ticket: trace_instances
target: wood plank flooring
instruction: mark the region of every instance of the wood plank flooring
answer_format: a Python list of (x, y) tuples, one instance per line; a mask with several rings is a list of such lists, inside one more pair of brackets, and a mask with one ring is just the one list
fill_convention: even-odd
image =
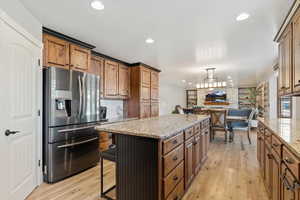
[[(249, 144), (245, 133), (236, 133), (234, 142), (225, 144), (223, 134), (217, 134), (215, 140), (212, 142), (209, 150), (208, 159), (186, 194), (182, 200), (268, 200), (264, 185), (259, 173), (258, 163), (256, 159), (256, 133), (252, 132), (251, 137), (252, 141), (252, 145)], [(55, 184), (50, 185), (44, 183), (33, 192), (26, 200), (103, 200), (99, 198), (100, 188), (100, 182), (99, 165), (80, 174)], [(105, 162), (104, 168), (105, 180), (105, 185), (107, 189), (114, 184), (114, 164), (110, 162)], [(115, 195), (111, 194), (112, 198)]]

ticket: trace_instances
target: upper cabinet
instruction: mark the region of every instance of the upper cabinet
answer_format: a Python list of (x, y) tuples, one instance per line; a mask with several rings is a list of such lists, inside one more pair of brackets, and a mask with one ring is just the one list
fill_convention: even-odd
[(130, 72), (128, 67), (120, 63), (113, 61), (109, 60), (105, 60), (104, 71), (104, 98), (121, 99), (125, 99), (129, 98), (130, 94)]
[(300, 11), (298, 11), (295, 16), (292, 23), (293, 25), (293, 91), (296, 92), (300, 92)]
[(280, 74), (279, 83), (280, 81), (279, 89), (279, 93), (280, 95), (284, 95), (291, 94), (292, 92), (292, 29), (290, 24), (286, 29), (279, 41), (279, 66)]
[[(300, 95), (300, 9), (295, 7), (295, 9), (291, 9), (291, 11), (286, 18), (284, 24), (288, 24), (282, 26), (275, 38), (275, 41), (279, 43), (279, 88), (278, 88), (280, 96), (289, 95)], [(297, 7), (297, 4), (293, 5)]]
[(107, 60), (105, 61), (104, 72), (104, 79), (105, 97), (110, 98), (110, 97), (114, 98), (118, 96), (118, 70), (119, 66), (117, 62)]
[(125, 98), (129, 97), (130, 81), (130, 73), (129, 68), (121, 64), (119, 65), (118, 82), (118, 86), (119, 94), (120, 96)]
[(43, 51), (44, 56), (43, 61), (44, 61), (43, 65), (47, 67), (50, 66), (58, 67), (66, 69), (69, 69), (69, 43), (66, 41), (50, 35), (44, 33), (43, 37), (44, 49), (44, 53)]
[(87, 49), (81, 47), (77, 45), (71, 44), (70, 45), (70, 67), (73, 71), (74, 70), (86, 72), (90, 71), (89, 70), (90, 62), (91, 51)]
[(90, 65), (88, 72), (92, 74), (94, 74), (100, 76), (100, 95), (102, 99), (104, 96), (104, 78), (103, 80), (104, 74), (104, 59), (100, 57), (96, 56), (92, 55), (94, 56), (91, 56), (91, 60)]
[(71, 43), (67, 41), (51, 35), (47, 34), (43, 34), (44, 51), (43, 66), (46, 67), (58, 67), (66, 69), (70, 69), (84, 72), (88, 72), (89, 71), (91, 51), (88, 49)]

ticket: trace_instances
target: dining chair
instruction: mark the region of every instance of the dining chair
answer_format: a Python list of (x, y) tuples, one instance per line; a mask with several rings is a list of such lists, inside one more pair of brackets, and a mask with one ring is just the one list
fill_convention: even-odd
[(226, 116), (227, 118), (227, 110), (223, 109), (219, 109), (217, 110), (209, 110), (210, 115), (211, 119), (211, 126), (212, 138), (213, 140), (215, 136), (215, 132), (218, 131), (224, 132), (225, 136), (225, 142), (227, 142), (227, 134), (228, 132)]
[(247, 132), (247, 135), (250, 145), (251, 143), (250, 133), (251, 129), (251, 121), (253, 120), (254, 116), (256, 113), (257, 112), (253, 109), (252, 109), (248, 112), (249, 114), (247, 115), (248, 119), (246, 121), (242, 122), (233, 122), (231, 126), (232, 126), (232, 130), (235, 131), (243, 131)]

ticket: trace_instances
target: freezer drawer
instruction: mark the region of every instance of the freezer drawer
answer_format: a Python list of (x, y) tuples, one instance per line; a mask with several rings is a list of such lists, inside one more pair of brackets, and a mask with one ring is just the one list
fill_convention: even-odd
[(94, 135), (96, 136), (77, 139), (71, 140), (71, 141), (48, 144), (48, 165), (44, 171), (46, 171), (45, 176), (45, 181), (49, 183), (53, 183), (75, 174), (91, 167), (95, 166), (99, 161), (99, 135)]

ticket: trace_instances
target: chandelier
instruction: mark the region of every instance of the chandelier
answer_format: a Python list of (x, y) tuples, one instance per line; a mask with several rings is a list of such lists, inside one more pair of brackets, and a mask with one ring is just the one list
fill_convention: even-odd
[(196, 85), (197, 89), (205, 89), (222, 88), (227, 87), (227, 82), (225, 81), (217, 80), (219, 79), (215, 77), (215, 72), (216, 68), (208, 68), (206, 69), (207, 77), (200, 83), (199, 83)]

